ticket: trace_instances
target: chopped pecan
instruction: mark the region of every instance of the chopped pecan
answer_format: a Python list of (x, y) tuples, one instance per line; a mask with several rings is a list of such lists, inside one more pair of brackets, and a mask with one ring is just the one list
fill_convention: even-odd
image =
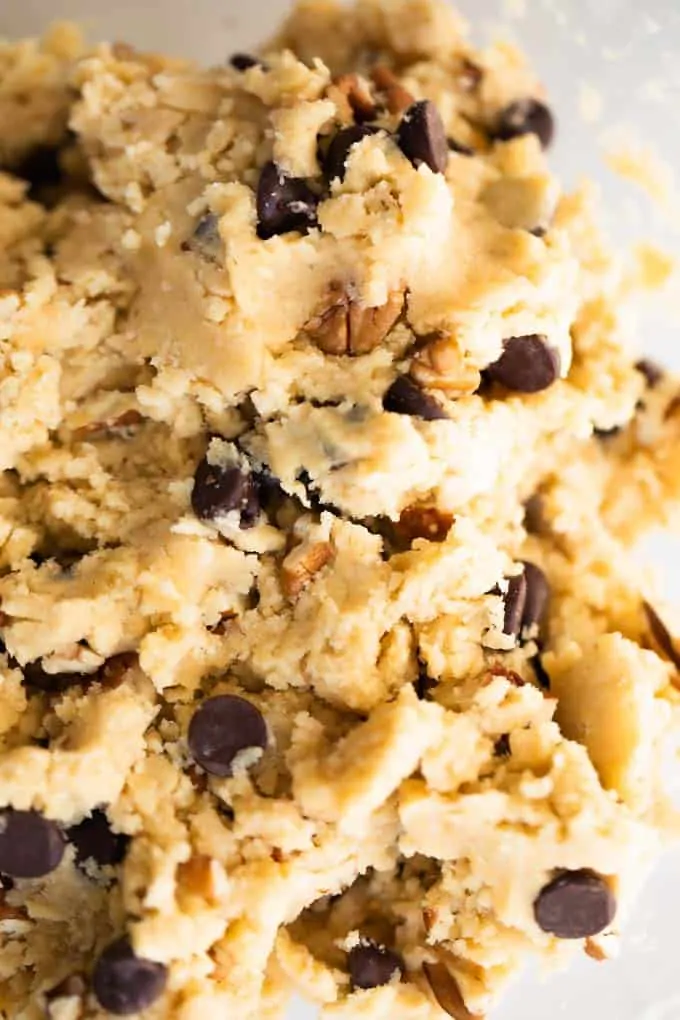
[(119, 687), (126, 678), (128, 674), (138, 663), (138, 657), (136, 653), (132, 652), (123, 652), (110, 657), (101, 667), (98, 673), (97, 678), (102, 685), (108, 689), (113, 689)]
[(4, 890), (0, 890), (0, 923), (4, 921), (23, 920), (28, 920), (28, 915), (26, 909), (22, 906), (14, 906), (7, 903)]
[(117, 418), (106, 421), (101, 421), (91, 422), (74, 430), (73, 434), (75, 439), (85, 439), (108, 434), (114, 434), (128, 428), (136, 426), (142, 423), (144, 419), (140, 412), (134, 409), (130, 409), (117, 417)]
[(440, 510), (436, 507), (432, 506), (413, 505), (405, 508), (401, 513), (396, 529), (399, 537), (411, 542), (417, 538), (423, 538), (435, 542), (444, 541), (455, 519), (453, 514)]
[(484, 76), (484, 71), (476, 64), (465, 57), (462, 62), (458, 78), (459, 87), (466, 92), (473, 92), (477, 90)]
[(117, 41), (112, 44), (111, 49), (112, 54), (117, 60), (124, 61), (134, 61), (138, 56), (139, 51), (129, 43), (121, 41)]
[(378, 89), (384, 94), (387, 107), (390, 113), (395, 114), (403, 113), (407, 109), (415, 102), (415, 98), (400, 82), (392, 70), (385, 65), (376, 65), (371, 71), (371, 78)]
[(441, 1009), (455, 1020), (484, 1020), (481, 1014), (471, 1012), (466, 1006), (457, 981), (447, 966), (442, 962), (430, 963), (426, 961), (423, 965), (423, 970), (435, 998)]
[[(648, 602), (644, 601), (643, 607), (653, 640), (663, 656), (671, 662), (676, 671), (680, 671), (680, 652), (674, 639), (656, 611)], [(680, 673), (677, 672), (671, 681), (676, 688), (680, 689)]]
[(664, 413), (664, 421), (667, 421), (676, 416), (680, 407), (680, 395), (675, 395), (668, 404)]
[(473, 393), (479, 388), (481, 377), (479, 370), (467, 364), (456, 341), (448, 335), (440, 335), (434, 337), (416, 352), (410, 367), (410, 374), (420, 385), (441, 389), (451, 396), (463, 396)]
[(341, 75), (334, 79), (328, 91), (329, 98), (333, 99), (345, 115), (343, 119), (349, 120), (354, 119), (359, 123), (371, 120), (377, 115), (377, 108), (366, 82), (356, 74), (349, 73)]
[(494, 677), (502, 677), (506, 679), (512, 684), (517, 687), (521, 687), (525, 686), (526, 682), (522, 676), (515, 671), (504, 666), (496, 662), (487, 669), (487, 682), (491, 682)]
[(195, 854), (188, 860), (179, 864), (177, 870), (177, 885), (184, 893), (196, 896), (210, 903), (214, 903), (219, 899), (213, 859), (207, 855)]
[(403, 305), (403, 292), (393, 291), (384, 305), (370, 308), (360, 305), (349, 298), (345, 290), (335, 284), (331, 289), (330, 299), (323, 311), (309, 320), (303, 331), (324, 353), (337, 356), (343, 355), (358, 356), (371, 352), (381, 343), (400, 315)]
[(285, 558), (282, 565), (281, 578), (282, 587), (286, 595), (292, 599), (296, 598), (310, 582), (313, 578), (333, 557), (333, 546), (328, 542), (319, 542), (307, 545), (303, 544), (292, 549)]
[(592, 959), (598, 962), (606, 961), (608, 957), (602, 946), (594, 939), (588, 936), (585, 941), (585, 953)]
[(425, 907), (422, 912), (423, 924), (426, 932), (430, 932), (437, 920), (437, 913), (433, 908)]

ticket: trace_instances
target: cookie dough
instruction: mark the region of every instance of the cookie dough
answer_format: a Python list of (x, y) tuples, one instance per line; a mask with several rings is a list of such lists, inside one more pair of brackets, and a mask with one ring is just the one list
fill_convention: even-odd
[(597, 226), (597, 198), (587, 186), (565, 195), (546, 158), (556, 121), (523, 55), (504, 44), (475, 52), (458, 15), (432, 0), (361, 0), (352, 8), (305, 0), (259, 55), (238, 54), (211, 71), (118, 44), (87, 50), (71, 28), (0, 48), (0, 634), (0, 1015), (12, 1020), (89, 1020), (133, 1014), (178, 1020), (281, 1018), (294, 990), (318, 1004), (323, 1020), (481, 1019), (529, 958), (560, 966), (577, 953), (610, 956), (640, 882), (678, 823), (666, 796), (660, 763), (680, 720), (680, 654), (670, 616), (628, 552), (643, 531), (677, 521), (680, 498), (679, 381), (634, 353), (634, 312), (642, 290), (658, 280), (611, 249)]

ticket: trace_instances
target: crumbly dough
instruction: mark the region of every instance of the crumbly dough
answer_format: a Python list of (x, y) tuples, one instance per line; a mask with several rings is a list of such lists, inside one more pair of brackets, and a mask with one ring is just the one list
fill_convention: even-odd
[(460, 17), (434, 0), (359, 0), (354, 8), (304, 0), (262, 54), (207, 71), (118, 44), (85, 51), (77, 32), (61, 26), (42, 40), (0, 46), (0, 683), (0, 1014), (10, 1020), (88, 1020), (143, 1011), (146, 1018), (275, 1020), (295, 989), (318, 1004), (323, 1020), (469, 1020), (484, 1016), (528, 958), (561, 965), (577, 951), (606, 957), (648, 868), (678, 824), (663, 790), (662, 753), (678, 727), (680, 657), (661, 607), (628, 550), (644, 530), (677, 522), (680, 503), (679, 383), (634, 350), (636, 292), (663, 280), (612, 252), (597, 226), (597, 195), (587, 187), (564, 195), (544, 153), (554, 126), (541, 87), (520, 53), (504, 44), (474, 52)]

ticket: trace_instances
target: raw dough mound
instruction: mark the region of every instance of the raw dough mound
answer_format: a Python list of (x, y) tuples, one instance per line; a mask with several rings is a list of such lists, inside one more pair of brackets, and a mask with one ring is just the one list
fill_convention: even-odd
[(0, 1014), (9, 1018), (83, 1020), (142, 1012), (150, 1019), (280, 1018), (294, 989), (318, 1003), (326, 1020), (481, 1018), (528, 957), (559, 963), (577, 952), (607, 956), (641, 880), (675, 823), (660, 780), (662, 750), (678, 719), (680, 651), (626, 551), (642, 531), (676, 520), (680, 497), (678, 382), (631, 351), (635, 282), (653, 277), (611, 252), (598, 231), (591, 192), (563, 195), (545, 156), (556, 125), (541, 88), (519, 53), (505, 45), (474, 52), (460, 17), (431, 0), (360, 0), (354, 9), (306, 0), (264, 50), (208, 71), (118, 44), (87, 51), (70, 28), (0, 49), (0, 940)]

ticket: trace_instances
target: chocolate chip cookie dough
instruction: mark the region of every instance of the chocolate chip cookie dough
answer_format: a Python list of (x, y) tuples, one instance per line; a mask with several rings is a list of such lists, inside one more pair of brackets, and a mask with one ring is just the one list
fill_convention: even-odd
[(634, 283), (651, 278), (610, 250), (596, 225), (596, 198), (587, 187), (564, 195), (546, 157), (556, 124), (541, 87), (519, 53), (504, 44), (474, 52), (456, 13), (429, 0), (361, 0), (354, 9), (305, 1), (260, 55), (238, 54), (211, 71), (118, 44), (86, 51), (71, 29), (0, 48), (0, 533), (0, 936), (0, 1013), (7, 1018), (81, 1020), (142, 1013), (150, 1019), (281, 1018), (295, 989), (319, 1005), (324, 1020), (481, 1019), (527, 959), (559, 964), (582, 951), (601, 960), (611, 953), (639, 884), (677, 822), (665, 796), (659, 763), (678, 722), (680, 652), (667, 614), (627, 553), (644, 529), (676, 521), (680, 495), (679, 383), (634, 350)]

